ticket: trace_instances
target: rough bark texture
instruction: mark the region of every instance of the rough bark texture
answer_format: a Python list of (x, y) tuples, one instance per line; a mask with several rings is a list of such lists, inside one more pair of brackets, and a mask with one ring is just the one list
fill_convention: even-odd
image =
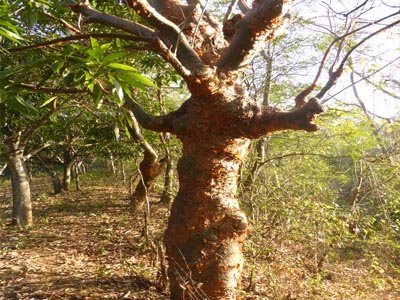
[(239, 208), (237, 197), (237, 181), (239, 168), (248, 150), (251, 137), (258, 137), (265, 133), (283, 129), (300, 128), (314, 130), (314, 125), (308, 116), (321, 111), (317, 102), (312, 101), (302, 109), (289, 112), (281, 112), (265, 107), (259, 107), (255, 102), (243, 95), (238, 95), (234, 86), (226, 85), (221, 94), (214, 94), (207, 97), (191, 97), (182, 107), (182, 116), (173, 122), (173, 131), (183, 143), (183, 153), (178, 165), (178, 170), (180, 189), (173, 203), (165, 238), (165, 242), (169, 261), (169, 271), (171, 299), (197, 299), (202, 296), (206, 299), (235, 299), (242, 267), (242, 245), (248, 231), (246, 216)]
[(242, 244), (248, 230), (246, 215), (239, 209), (236, 196), (237, 178), (239, 167), (248, 147), (248, 140), (238, 138), (221, 141), (220, 136), (205, 132), (195, 134), (191, 137), (183, 137), (183, 155), (178, 164), (178, 169), (180, 189), (173, 203), (165, 239), (169, 263), (169, 273), (171, 292), (171, 299), (235, 299), (242, 267)]
[(155, 179), (161, 174), (163, 170), (164, 164), (157, 161), (157, 156), (154, 156), (151, 152), (144, 150), (144, 157), (139, 167), (139, 181), (134, 192), (131, 197), (131, 205), (134, 211), (142, 211), (143, 207), (146, 202), (146, 198), (151, 190), (154, 184)]
[(183, 152), (177, 166), (179, 178), (179, 191), (173, 203), (165, 236), (166, 252), (168, 257), (171, 300), (207, 299), (212, 300), (232, 300), (237, 298), (243, 261), (242, 246), (249, 229), (246, 217), (239, 207), (237, 199), (237, 184), (239, 168), (248, 151), (250, 140), (259, 138), (271, 132), (289, 129), (312, 131), (317, 130), (317, 125), (313, 123), (314, 116), (323, 111), (315, 97), (290, 111), (283, 112), (265, 105), (259, 105), (247, 96), (244, 88), (240, 83), (240, 76), (244, 71), (247, 63), (256, 54), (256, 43), (271, 40), (287, 19), (287, 10), (290, 0), (255, 0), (251, 9), (245, 10), (246, 14), (236, 20), (236, 24), (229, 29), (229, 41), (225, 40), (222, 28), (206, 14), (202, 12), (201, 5), (184, 6), (177, 0), (151, 1), (152, 7), (144, 0), (128, 0), (128, 4), (143, 18), (150, 27), (146, 27), (130, 21), (103, 14), (81, 3), (71, 6), (74, 11), (87, 17), (88, 21), (109, 25), (141, 37), (146, 37), (147, 45), (171, 64), (186, 82), (191, 96), (179, 109), (162, 116), (153, 116), (145, 112), (138, 103), (128, 100), (125, 106), (131, 113), (134, 126), (136, 121), (146, 129), (161, 132), (172, 132), (182, 141)]

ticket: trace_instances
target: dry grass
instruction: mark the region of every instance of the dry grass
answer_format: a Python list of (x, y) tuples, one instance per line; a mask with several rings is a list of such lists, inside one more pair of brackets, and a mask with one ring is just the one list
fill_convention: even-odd
[[(143, 233), (144, 219), (143, 214), (133, 215), (127, 205), (127, 195), (124, 187), (112, 182), (103, 182), (98, 184), (92, 180), (82, 182), (83, 191), (60, 195), (48, 194), (50, 186), (41, 179), (34, 181), (32, 189), (34, 193), (34, 207), (35, 225), (30, 230), (22, 230), (6, 227), (4, 221), (10, 212), (10, 200), (4, 192), (0, 200), (2, 225), (0, 230), (0, 299), (151, 299), (167, 299), (166, 294), (161, 292), (157, 280), (159, 262), (154, 244), (147, 243)], [(150, 221), (150, 239), (156, 243), (160, 242), (168, 210), (167, 208), (156, 204), (156, 199), (152, 199), (152, 214)]]
[[(102, 177), (82, 180), (83, 191), (74, 191), (67, 194), (55, 195), (50, 194), (50, 183), (41, 177), (33, 182), (35, 226), (28, 230), (17, 229), (6, 226), (11, 209), (9, 183), (0, 184), (0, 299), (136, 299), (163, 300), (168, 299), (168, 294), (163, 291), (160, 279), (160, 260), (156, 248), (161, 242), (168, 214), (168, 207), (157, 204), (158, 199), (151, 198), (151, 214), (148, 241), (145, 235), (145, 224), (143, 214), (134, 215), (129, 209), (126, 188), (111, 177), (106, 179)], [(310, 272), (311, 257), (303, 245), (284, 241), (262, 240), (261, 234), (252, 236), (246, 246), (247, 260), (242, 287), (250, 287), (242, 292), (242, 299), (261, 300), (395, 300), (400, 299), (400, 275), (384, 265), (375, 265), (362, 249), (337, 249), (327, 260), (321, 273)], [(399, 256), (389, 258), (400, 263)]]

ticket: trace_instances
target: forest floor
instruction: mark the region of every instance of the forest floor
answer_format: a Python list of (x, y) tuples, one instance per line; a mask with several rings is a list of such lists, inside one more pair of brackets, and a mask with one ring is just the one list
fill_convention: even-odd
[[(120, 299), (163, 300), (168, 298), (162, 273), (164, 263), (162, 252), (162, 234), (165, 228), (168, 215), (168, 206), (158, 204), (157, 197), (150, 198), (151, 214), (146, 223), (142, 213), (135, 215), (129, 210), (127, 188), (112, 177), (101, 179), (88, 177), (82, 183), (82, 191), (72, 191), (67, 194), (53, 195), (50, 191), (50, 183), (42, 177), (33, 181), (34, 226), (29, 229), (18, 229), (7, 226), (11, 213), (9, 182), (0, 183), (0, 300), (67, 299), (71, 300), (84, 299)], [(242, 299), (291, 300), (297, 299), (334, 300), (396, 300), (400, 299), (400, 276), (389, 274), (382, 268), (375, 273), (371, 271), (371, 264), (365, 264), (365, 257), (350, 257), (332, 262), (326, 269), (330, 271), (313, 277), (300, 268), (291, 268), (288, 260), (299, 262), (301, 256), (296, 257), (296, 245), (288, 248), (275, 249), (274, 255), (265, 267), (248, 264), (245, 269), (243, 286), (253, 287), (243, 294)], [(254, 250), (246, 255), (248, 259), (262, 249)]]
[(0, 189), (0, 299), (28, 300), (33, 299), (144, 299), (168, 299), (162, 288), (162, 278), (159, 274), (160, 266), (160, 259), (157, 255), (158, 249), (157, 244), (161, 244), (161, 235), (165, 227), (168, 211), (167, 207), (156, 203), (158, 199), (150, 199), (152, 211), (146, 230), (143, 214), (134, 215), (129, 208), (127, 190), (117, 182), (89, 180), (82, 182), (82, 191), (73, 191), (66, 194), (54, 195), (49, 193), (50, 183), (42, 179), (33, 181), (34, 226), (28, 230), (10, 228), (5, 224), (10, 221), (10, 193)]

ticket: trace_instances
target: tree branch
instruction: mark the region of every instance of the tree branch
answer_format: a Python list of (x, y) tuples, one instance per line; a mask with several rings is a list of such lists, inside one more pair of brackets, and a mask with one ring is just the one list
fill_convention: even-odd
[(325, 103), (336, 96), (341, 93), (345, 90), (362, 81), (378, 73), (382, 70), (391, 65), (395, 62), (400, 59), (400, 57), (396, 57), (395, 59), (389, 62), (380, 68), (369, 74), (355, 81), (355, 82), (348, 85), (336, 93), (330, 96), (322, 101), (322, 104)]
[(65, 19), (58, 18), (49, 13), (45, 11), (43, 13), (49, 18), (56, 21), (60, 22), (62, 24), (68, 29), (73, 32), (77, 34), (81, 34), (82, 33), (80, 29), (79, 31), (79, 28), (76, 28), (64, 20)]
[[(152, 51), (164, 57), (177, 71), (181, 75), (186, 79), (192, 74), (202, 74), (205, 70), (205, 66), (194, 50), (190, 46), (186, 38), (181, 31), (179, 27), (162, 16), (145, 1), (126, 1), (132, 7), (149, 23), (156, 28), (161, 31), (161, 35), (167, 39), (166, 45), (160, 39), (154, 30), (146, 26), (121, 18), (101, 12), (92, 8), (88, 5), (84, 3), (77, 3), (73, 1), (68, 1), (72, 11), (86, 16), (86, 22), (97, 23), (110, 26), (130, 33), (135, 36), (133, 39), (143, 40), (152, 44)], [(173, 47), (176, 51), (176, 56), (171, 50)]]
[(38, 131), (41, 126), (47, 121), (48, 121), (51, 115), (55, 113), (56, 109), (55, 104), (54, 107), (53, 105), (47, 113), (46, 113), (40, 118), (32, 123), (28, 129), (21, 134), (20, 144), (24, 145), (25, 146), (28, 141), (33, 134)]
[(254, 115), (243, 131), (242, 135), (249, 138), (258, 138), (271, 132), (290, 129), (297, 130), (303, 130), (311, 132), (318, 130), (318, 126), (314, 122), (315, 116), (323, 112), (323, 110), (316, 98), (311, 98), (305, 105), (300, 108), (297, 108), (291, 111), (282, 111), (269, 107), (258, 107), (256, 111), (254, 111)]
[(146, 113), (140, 105), (132, 99), (126, 96), (125, 101), (123, 107), (132, 112), (137, 121), (143, 128), (157, 132), (173, 132), (173, 128), (172, 121), (177, 117), (178, 111), (169, 113), (166, 115), (160, 116), (156, 116)]
[(260, 161), (260, 166), (264, 165), (270, 162), (275, 160), (279, 160), (284, 158), (296, 156), (314, 156), (323, 158), (328, 159), (334, 159), (347, 158), (351, 157), (347, 155), (331, 156), (318, 153), (311, 153), (301, 152), (299, 153), (293, 153), (285, 154), (267, 159), (261, 162)]
[(67, 1), (70, 9), (76, 13), (83, 14), (86, 18), (86, 22), (91, 23), (97, 23), (107, 25), (121, 30), (142, 38), (155, 41), (157, 37), (154, 31), (150, 28), (140, 24), (118, 17), (105, 13), (99, 11), (92, 8), (86, 3), (77, 3), (73, 1)]
[(38, 93), (42, 92), (46, 93), (61, 94), (78, 94), (87, 93), (88, 91), (87, 89), (69, 88), (58, 88), (42, 87), (38, 87), (33, 84), (19, 83), (13, 86), (17, 87), (31, 91)]
[(0, 168), (0, 176), (4, 175), (3, 174), (3, 173), (7, 167), (8, 164), (7, 163), (3, 163), (5, 164), (1, 167)]
[[(343, 58), (341, 62), (335, 71), (331, 74), (330, 75), (328, 80), (324, 87), (323, 87), (315, 97), (319, 99), (321, 99), (325, 94), (332, 86), (336, 84), (337, 80), (341, 75), (343, 71), (344, 67), (345, 64), (353, 52), (359, 47), (371, 38), (376, 35), (398, 24), (400, 24), (400, 20), (398, 20), (370, 34), (364, 38), (359, 42), (352, 47), (350, 49)], [(326, 101), (321, 102), (325, 104)], [(396, 13), (399, 14), (400, 10)]]
[(53, 143), (47, 142), (49, 143), (46, 143), (34, 149), (25, 155), (24, 154), (24, 159), (26, 159), (26, 160), (31, 158), (32, 156), (36, 155), (36, 154), (44, 149), (57, 144), (59, 143)]
[(229, 45), (217, 63), (218, 73), (227, 73), (233, 71), (242, 71), (247, 65), (255, 54), (255, 44), (260, 41), (264, 42), (273, 39), (276, 31), (282, 27), (287, 19), (284, 17), (288, 10), (290, 2), (290, 0), (260, 0), (259, 2), (255, 1), (251, 10), (246, 14), (245, 18), (236, 24), (236, 31)]
[(42, 48), (52, 45), (57, 44), (65, 43), (78, 40), (87, 40), (91, 37), (96, 38), (100, 38), (111, 39), (118, 38), (126, 40), (134, 41), (138, 41), (153, 42), (154, 38), (149, 39), (149, 38), (134, 36), (125, 34), (109, 33), (99, 33), (97, 34), (94, 33), (90, 34), (81, 34), (70, 36), (65, 37), (52, 40), (38, 43), (32, 45), (17, 47), (9, 49), (2, 53), (0, 55), (4, 55), (8, 53), (22, 52), (25, 51)]
[(134, 115), (132, 111), (128, 111), (128, 115), (131, 121), (132, 126), (128, 126), (128, 130), (132, 137), (136, 142), (139, 142), (144, 151), (147, 151), (149, 155), (153, 158), (154, 162), (156, 159), (157, 161), (158, 155), (154, 149), (146, 140), (143, 136), (140, 129), (138, 122)]
[(178, 26), (160, 14), (145, 0), (129, 0), (128, 3), (140, 16), (150, 24), (159, 30), (167, 47), (170, 47), (175, 50), (178, 59), (184, 67), (191, 71), (194, 76), (198, 75), (202, 75), (208, 70), (200, 58), (190, 45), (184, 34)]
[[(347, 30), (345, 34), (335, 38), (330, 44), (326, 50), (321, 61), (316, 75), (311, 85), (297, 95), (295, 99), (296, 107), (299, 107), (305, 103), (305, 99), (308, 95), (312, 93), (316, 86), (321, 74), (326, 61), (334, 45), (338, 42), (343, 40), (349, 36), (385, 20), (399, 14), (400, 11), (397, 12), (384, 17), (380, 19), (355, 29), (351, 31)], [(324, 91), (321, 91), (316, 97), (320, 99), (336, 82), (340, 76), (342, 71), (339, 66), (336, 71), (333, 71), (334, 64), (330, 68), (330, 78), (324, 88)], [(375, 34), (368, 36), (368, 39), (363, 40), (363, 41), (352, 48), (351, 52), (355, 50), (359, 46)], [(344, 63), (347, 61), (343, 60), (341, 64), (343, 69)], [(390, 28), (396, 24), (390, 24)], [(325, 101), (321, 103), (325, 103)], [(320, 97), (317, 96), (320, 95)]]

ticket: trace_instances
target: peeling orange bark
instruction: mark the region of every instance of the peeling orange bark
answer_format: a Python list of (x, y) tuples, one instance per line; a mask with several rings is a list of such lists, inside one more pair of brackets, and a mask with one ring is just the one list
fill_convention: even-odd
[(119, 29), (128, 28), (131, 34), (142, 33), (152, 45), (152, 49), (170, 63), (186, 82), (191, 96), (180, 108), (163, 116), (148, 115), (135, 101), (130, 101), (127, 106), (132, 112), (140, 125), (149, 130), (174, 133), (182, 142), (183, 152), (177, 166), (179, 178), (179, 192), (173, 202), (165, 238), (169, 269), (171, 300), (207, 299), (212, 300), (237, 300), (243, 260), (242, 251), (243, 242), (249, 230), (245, 214), (240, 210), (237, 197), (237, 184), (239, 168), (247, 153), (249, 141), (275, 131), (288, 129), (314, 131), (318, 128), (312, 119), (323, 110), (314, 97), (307, 102), (303, 98), (292, 111), (282, 112), (275, 108), (259, 105), (247, 97), (244, 87), (239, 82), (247, 64), (255, 55), (256, 43), (271, 40), (287, 19), (287, 10), (290, 0), (256, 0), (246, 14), (225, 25), (226, 40), (222, 28), (198, 8), (182, 6), (178, 0), (151, 0), (152, 8), (146, 0), (129, 0), (129, 4), (152, 28), (124, 20), (117, 23), (115, 17), (107, 17), (82, 4), (71, 8), (88, 17), (91, 21), (109, 25)]

